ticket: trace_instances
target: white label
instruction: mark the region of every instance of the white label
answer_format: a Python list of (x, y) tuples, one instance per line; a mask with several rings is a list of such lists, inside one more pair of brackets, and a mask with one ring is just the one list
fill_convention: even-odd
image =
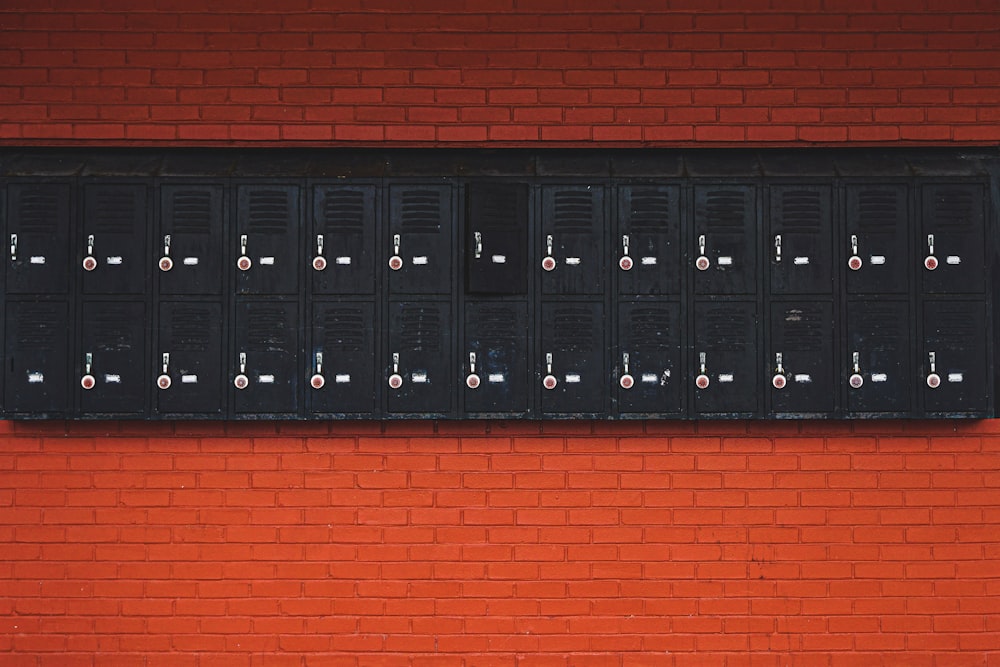
[(198, 376), (195, 374), (185, 374), (181, 376), (181, 380), (182, 384), (198, 384)]
[(44, 383), (44, 374), (40, 372), (34, 372), (28, 371), (28, 383)]
[(575, 266), (581, 264), (581, 259), (577, 257), (567, 257), (566, 260), (566, 264)]
[(428, 256), (414, 256), (412, 259), (412, 263), (415, 265), (428, 265)]
[(335, 263), (338, 265), (351, 265), (353, 259), (349, 256), (340, 256), (335, 258)]
[(428, 377), (426, 372), (414, 372), (411, 377), (412, 377), (412, 382), (417, 383), (428, 383)]
[(958, 265), (962, 262), (960, 256), (951, 255), (946, 257), (946, 263), (949, 265)]
[(874, 255), (869, 258), (872, 265), (884, 265), (886, 262), (886, 257), (881, 255)]
[(654, 384), (658, 382), (658, 377), (656, 374), (648, 373), (643, 373), (640, 380), (644, 383), (649, 383)]
[(963, 382), (964, 378), (963, 373), (949, 373), (947, 378), (949, 383), (959, 383)]
[(733, 258), (730, 256), (721, 256), (717, 258), (717, 263), (721, 266), (728, 266), (733, 264)]
[(807, 256), (798, 256), (794, 258), (793, 263), (795, 265), (808, 265), (810, 262), (810, 258)]
[(651, 256), (641, 257), (641, 264), (646, 266), (655, 265), (657, 264), (657, 257)]
[(807, 374), (794, 374), (794, 381), (797, 383), (811, 383), (812, 381), (811, 375)]
[(492, 255), (491, 259), (494, 264), (506, 264), (506, 255)]
[(350, 374), (335, 374), (335, 383), (344, 384), (350, 383), (351, 379)]
[(504, 374), (500, 373), (492, 373), (488, 375), (488, 383), (503, 383), (505, 380)]
[(108, 265), (123, 265), (123, 256), (108, 256), (106, 259)]
[(259, 260), (261, 265), (275, 265), (275, 258), (272, 256), (268, 256), (266, 257), (262, 256)]
[(199, 257), (190, 256), (188, 257), (184, 257), (182, 261), (183, 265), (188, 266), (195, 266), (199, 264)]
[(888, 378), (887, 374), (883, 373), (874, 373), (870, 376), (873, 382), (886, 382)]
[(121, 376), (118, 374), (105, 374), (104, 379), (106, 383), (119, 384), (121, 383)]
[(29, 259), (30, 264), (37, 265), (43, 265), (47, 262), (45, 256), (33, 256)]
[(581, 376), (578, 374), (567, 374), (565, 377), (565, 381), (568, 383), (581, 383)]
[(720, 374), (718, 377), (718, 381), (721, 383), (730, 383), (734, 381), (734, 374)]
[(275, 380), (274, 375), (268, 374), (264, 375), (261, 375), (258, 377), (258, 381), (263, 384), (273, 384)]

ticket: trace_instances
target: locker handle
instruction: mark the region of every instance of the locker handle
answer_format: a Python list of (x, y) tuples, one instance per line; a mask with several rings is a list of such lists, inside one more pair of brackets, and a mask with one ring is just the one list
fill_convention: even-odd
[(240, 271), (248, 271), (252, 266), (252, 262), (247, 253), (248, 236), (244, 233), (240, 238), (241, 255), (237, 261), (237, 266)]
[(700, 372), (696, 379), (695, 384), (698, 389), (706, 389), (710, 383), (710, 379), (707, 373), (707, 354), (704, 352), (699, 352), (699, 364)]
[(854, 351), (852, 356), (853, 362), (853, 372), (849, 379), (849, 384), (852, 388), (857, 389), (864, 385), (864, 379), (861, 374), (860, 365), (860, 352)]
[(475, 259), (480, 259), (482, 255), (483, 250), (482, 233), (478, 231), (474, 231), (474, 255)]
[(93, 255), (93, 250), (95, 243), (95, 235), (88, 235), (87, 240), (87, 254), (82, 263), (83, 269), (89, 272), (96, 269), (98, 265), (97, 259)]
[(707, 270), (710, 266), (710, 261), (706, 254), (706, 235), (699, 235), (698, 239), (699, 255), (695, 261), (695, 265), (698, 270), (703, 271)]
[(545, 357), (546, 365), (546, 373), (547, 373), (543, 379), (543, 387), (547, 390), (553, 390), (557, 386), (558, 381), (552, 372), (553, 364), (553, 353), (546, 353)]
[(933, 234), (927, 235), (928, 253), (924, 260), (924, 267), (928, 270), (932, 271), (936, 269), (939, 264), (938, 260), (935, 256), (934, 246), (935, 242), (935, 238)]
[(18, 235), (16, 234), (10, 234), (10, 253), (12, 261), (16, 261), (17, 257)]
[(170, 354), (168, 353), (162, 353), (162, 374), (157, 379), (157, 387), (162, 390), (168, 389), (171, 385), (172, 381), (168, 373)]
[(310, 386), (314, 389), (320, 390), (325, 384), (325, 378), (322, 372), (322, 368), (323, 356), (322, 352), (316, 352), (314, 358), (314, 373), (310, 379)]
[(780, 264), (781, 260), (782, 240), (782, 235), (775, 235), (774, 245), (775, 243), (775, 262)]
[(388, 384), (391, 389), (399, 389), (403, 384), (403, 379), (399, 372), (400, 355), (397, 351), (392, 354), (392, 373), (388, 379)]
[(941, 384), (941, 378), (936, 372), (936, 352), (931, 351), (928, 352), (930, 372), (926, 379), (926, 383), (929, 388), (934, 389), (938, 388)]
[(479, 375), (476, 372), (476, 362), (477, 356), (475, 352), (469, 352), (469, 358), (470, 372), (467, 376), (466, 380), (466, 384), (469, 389), (476, 389), (480, 386), (481, 382)]
[(776, 389), (782, 389), (787, 385), (787, 380), (783, 366), (783, 355), (780, 351), (775, 354), (775, 373), (772, 378), (772, 386)]
[(170, 271), (173, 267), (173, 261), (170, 257), (171, 235), (165, 235), (163, 239), (163, 254), (158, 263), (158, 267), (162, 272)]
[(850, 270), (857, 271), (861, 269), (863, 265), (863, 261), (859, 255), (859, 244), (857, 235), (851, 235), (850, 240), (852, 254), (848, 261), (848, 266)]
[(556, 268), (556, 261), (553, 256), (553, 247), (554, 243), (552, 235), (546, 235), (546, 255), (542, 260), (541, 265), (544, 271), (551, 272)]
[(622, 235), (623, 256), (619, 259), (619, 268), (624, 271), (629, 271), (635, 265), (629, 254), (630, 239), (629, 235)]
[(630, 374), (629, 369), (630, 355), (626, 352), (622, 353), (623, 373), (619, 380), (619, 384), (621, 388), (626, 390), (631, 389), (634, 385), (634, 377)]
[(396, 271), (400, 270), (403, 266), (403, 260), (400, 254), (401, 238), (400, 234), (393, 234), (393, 254), (389, 259), (388, 263), (391, 270)]
[(319, 271), (323, 271), (327, 266), (327, 261), (324, 255), (324, 235), (317, 235), (316, 239), (317, 253), (315, 257), (313, 258), (312, 263), (314, 270)]
[(81, 379), (81, 385), (84, 390), (92, 390), (96, 384), (96, 380), (90, 371), (92, 371), (93, 359), (92, 353), (88, 352), (85, 355), (85, 373)]
[(239, 355), (239, 359), (240, 373), (234, 379), (234, 386), (239, 390), (245, 390), (249, 385), (249, 379), (246, 374), (247, 354), (242, 351)]

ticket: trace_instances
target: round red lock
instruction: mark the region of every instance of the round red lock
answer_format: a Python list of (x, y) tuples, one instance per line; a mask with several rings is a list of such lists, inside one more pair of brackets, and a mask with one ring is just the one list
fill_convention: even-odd
[(327, 260), (322, 256), (318, 256), (313, 259), (312, 263), (312, 267), (317, 271), (323, 271), (327, 266)]
[(848, 267), (853, 271), (857, 271), (861, 269), (863, 265), (862, 259), (859, 256), (855, 255), (850, 257), (848, 261)]
[(707, 256), (702, 255), (697, 258), (695, 264), (696, 268), (701, 271), (707, 270), (710, 266), (710, 261)]
[(244, 255), (240, 257), (237, 261), (237, 267), (242, 271), (246, 271), (250, 269), (252, 265), (252, 261), (249, 257)]
[(163, 374), (157, 377), (157, 387), (162, 390), (165, 390), (171, 387), (172, 382), (171, 377), (165, 374)]
[(92, 256), (88, 256), (84, 258), (82, 263), (83, 269), (88, 272), (96, 269), (98, 264), (96, 259)]
[(543, 387), (548, 390), (553, 390), (557, 386), (558, 382), (555, 376), (548, 374), (543, 379)]
[(696, 387), (699, 389), (705, 389), (709, 386), (710, 382), (709, 377), (705, 374), (699, 374), (696, 379)]
[(403, 379), (401, 375), (397, 374), (392, 374), (388, 379), (388, 384), (391, 389), (399, 389), (403, 384)]
[(466, 379), (466, 384), (469, 389), (477, 389), (480, 385), (481, 381), (479, 376), (476, 374), (469, 374)]
[(926, 257), (924, 261), (924, 265), (927, 270), (932, 271), (938, 267), (939, 263), (938, 259), (935, 256), (931, 255)]
[(862, 375), (855, 373), (850, 376), (849, 380), (849, 384), (851, 388), (857, 389), (863, 386), (864, 382), (864, 379)]
[(542, 261), (541, 265), (543, 269), (548, 272), (553, 271), (556, 267), (556, 260), (550, 256), (546, 256)]
[(312, 376), (310, 380), (310, 384), (313, 389), (321, 389), (325, 384), (325, 379), (323, 375), (317, 373)]
[(634, 385), (634, 377), (629, 374), (625, 374), (620, 377), (619, 383), (621, 388), (626, 390), (631, 389)]
[(620, 269), (624, 271), (628, 271), (632, 269), (634, 265), (632, 258), (628, 256), (622, 256), (619, 261), (619, 265)]
[(173, 260), (169, 257), (165, 256), (159, 259), (158, 265), (159, 269), (164, 272), (170, 271), (174, 265)]
[(240, 374), (235, 377), (234, 381), (234, 385), (237, 389), (242, 390), (246, 389), (249, 385), (249, 378), (244, 374)]
[(935, 373), (932, 373), (927, 376), (926, 381), (928, 387), (934, 389), (938, 388), (941, 384), (941, 379), (939, 375)]
[(772, 379), (772, 384), (774, 388), (779, 390), (784, 388), (787, 383), (787, 379), (784, 375), (780, 374), (775, 374)]
[(397, 255), (390, 257), (388, 264), (390, 269), (396, 271), (401, 269), (403, 265), (403, 261), (401, 257)]
[(84, 390), (89, 390), (93, 389), (96, 384), (96, 381), (93, 375), (88, 374), (81, 377), (81, 385)]

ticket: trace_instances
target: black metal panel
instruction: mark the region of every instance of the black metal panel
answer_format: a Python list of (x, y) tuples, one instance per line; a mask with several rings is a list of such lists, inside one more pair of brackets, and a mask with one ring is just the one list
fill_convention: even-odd
[(904, 301), (854, 301), (848, 303), (848, 334), (841, 377), (847, 388), (847, 408), (850, 413), (881, 413), (904, 414), (910, 412), (913, 375), (911, 361), (913, 340), (911, 334), (913, 330), (908, 303)]
[(467, 302), (464, 307), (465, 341), (459, 352), (462, 360), (460, 381), (462, 388), (465, 413), (501, 413), (524, 414), (529, 408), (528, 358), (529, 360), (527, 303), (521, 302)]
[(145, 303), (129, 301), (85, 301), (82, 306), (80, 321), (78, 358), (76, 366), (77, 388), (81, 413), (88, 415), (141, 414), (145, 412), (147, 386), (146, 382), (145, 325)]
[(846, 275), (846, 287), (849, 294), (904, 293), (908, 290), (910, 266), (908, 244), (909, 221), (906, 185), (898, 184), (851, 184), (846, 187), (845, 237), (841, 240), (847, 260)]
[(5, 332), (6, 361), (5, 367), (5, 408), (8, 413), (20, 413), (33, 417), (60, 416), (69, 409), (69, 387), (70, 366), (68, 352), (69, 321), (67, 304), (63, 302), (36, 302), (8, 301), (6, 305)]
[(315, 184), (312, 189), (313, 204), (312, 217), (313, 226), (308, 241), (309, 272), (312, 277), (313, 294), (373, 294), (375, 289), (375, 247), (377, 216), (377, 191), (375, 185), (353, 184)]
[(576, 294), (595, 295), (603, 293), (608, 264), (604, 247), (605, 223), (604, 186), (594, 185), (543, 185), (543, 205), (540, 226), (539, 253), (541, 257), (542, 294)]
[(150, 357), (152, 374), (155, 378), (153, 403), (155, 411), (160, 414), (181, 414), (217, 416), (223, 413), (225, 404), (224, 398), (230, 383), (223, 373), (223, 309), (220, 303), (189, 301), (166, 301), (159, 304), (158, 340)]
[(223, 219), (224, 205), (222, 186), (195, 183), (163, 184), (160, 189), (161, 214), (159, 236), (153, 243), (159, 282), (159, 294), (208, 295), (221, 294), (223, 283), (224, 229)]
[(751, 414), (758, 412), (760, 391), (758, 368), (759, 362), (757, 347), (758, 320), (755, 302), (733, 301), (702, 301), (694, 305), (694, 344), (689, 375), (694, 385), (694, 398), (693, 411), (696, 415), (715, 414)]
[(383, 377), (387, 387), (387, 405), (389, 413), (422, 414), (439, 414), (451, 412), (458, 383), (453, 373), (451, 332), (453, 327), (450, 304), (446, 302), (420, 301), (398, 301), (390, 303), (389, 312), (388, 345), (386, 371)]
[(237, 192), (237, 216), (234, 231), (233, 269), (237, 294), (294, 294), (298, 292), (299, 276), (303, 264), (299, 248), (299, 232), (301, 224), (299, 187), (292, 185), (270, 184), (239, 185)]
[(591, 302), (545, 302), (541, 308), (541, 345), (538, 351), (541, 385), (541, 409), (544, 414), (600, 414), (606, 407), (605, 397), (609, 395), (609, 376), (606, 371), (605, 352), (607, 346), (603, 304)]
[(309, 411), (313, 413), (373, 416), (376, 409), (375, 372), (375, 325), (373, 304), (369, 302), (312, 302), (312, 336), (305, 364), (305, 373)]
[(230, 371), (233, 410), (237, 415), (258, 414), (293, 414), (297, 412), (303, 385), (298, 357), (300, 328), (297, 303), (282, 301), (241, 301), (236, 304), (235, 317), (234, 348), (231, 352)]
[(924, 185), (922, 189), (922, 234), (917, 246), (917, 256), (921, 266), (922, 288), (925, 293), (982, 293), (985, 288), (985, 195), (982, 184), (944, 184)]
[(770, 316), (770, 335), (767, 341), (763, 383), (768, 389), (770, 413), (774, 415), (801, 414), (829, 416), (835, 411), (839, 376), (835, 368), (834, 311), (832, 301), (800, 300), (788, 302), (780, 301), (771, 303)]
[(974, 413), (985, 417), (989, 403), (986, 304), (981, 300), (962, 301), (952, 300), (925, 301), (923, 305), (923, 342), (919, 360), (920, 375), (915, 380), (922, 394), (924, 411), (930, 413)]
[(8, 248), (6, 278), (6, 289), (9, 294), (63, 294), (67, 292), (69, 262), (69, 242), (72, 198), (70, 185), (61, 183), (12, 183), (8, 188), (7, 225), (7, 238)]
[(646, 301), (621, 303), (618, 308), (618, 351), (611, 387), (617, 397), (620, 414), (668, 415), (681, 413), (684, 381), (681, 372), (681, 337), (684, 324), (679, 303)]
[(757, 238), (759, 226), (757, 216), (756, 189), (753, 185), (730, 184), (696, 185), (694, 189), (695, 205), (693, 234), (690, 240), (695, 294), (755, 294), (758, 288)]
[(678, 294), (680, 290), (681, 267), (680, 214), (680, 188), (676, 186), (628, 185), (618, 189), (618, 234), (613, 243), (613, 253), (619, 274), (619, 292), (624, 295), (650, 294), (655, 295)]
[(831, 188), (827, 186), (810, 185), (770, 186), (770, 224), (769, 247), (764, 248), (770, 259), (770, 283), (772, 294), (831, 294), (833, 289), (833, 222)]
[(450, 294), (452, 289), (453, 248), (452, 244), (453, 226), (452, 185), (422, 184), (397, 184), (389, 185), (390, 207), (387, 244), (389, 287), (391, 294)]
[(84, 216), (82, 221), (79, 257), (82, 266), (77, 275), (82, 274), (84, 294), (140, 294), (146, 291), (147, 261), (146, 234), (149, 223), (149, 213), (147, 209), (148, 189), (145, 184), (108, 182), (94, 182), (84, 185)]
[(467, 193), (468, 214), (466, 220), (466, 292), (477, 294), (525, 294), (527, 290), (528, 216), (528, 186), (523, 183), (492, 183), (477, 182), (468, 184)]

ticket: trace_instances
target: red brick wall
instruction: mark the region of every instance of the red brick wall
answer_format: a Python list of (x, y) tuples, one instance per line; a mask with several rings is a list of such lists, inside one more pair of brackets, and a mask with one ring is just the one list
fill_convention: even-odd
[[(1000, 665), (1000, 421), (980, 422), (488, 423), (124, 424), (0, 423), (0, 665), (583, 665)], [(927, 142), (1000, 143), (1000, 5), (994, 0), (694, 0), (669, 2), (634, 0), (341, 0), (156, 0), (37, 0), (0, 6), (0, 142), (7, 144), (273, 142), (589, 145)]]

